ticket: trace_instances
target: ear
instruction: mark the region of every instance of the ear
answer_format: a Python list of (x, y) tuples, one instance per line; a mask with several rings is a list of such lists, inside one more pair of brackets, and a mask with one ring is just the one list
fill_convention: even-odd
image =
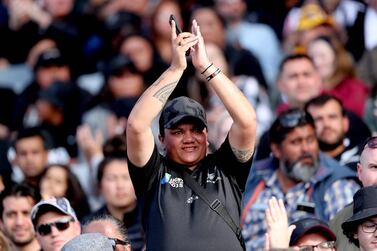
[(357, 163), (357, 173), (358, 179), (362, 182), (361, 178), (362, 176), (362, 167), (360, 163)]
[(4, 232), (4, 225), (2, 219), (0, 219), (0, 228), (1, 232), (5, 233)]
[(159, 134), (158, 137), (161, 144), (164, 145), (164, 137), (161, 136), (161, 134)]
[(271, 151), (276, 158), (280, 159), (282, 155), (282, 153), (281, 153), (279, 145), (275, 143), (271, 143), (270, 147), (271, 149)]
[(285, 92), (285, 88), (284, 81), (283, 81), (279, 78), (277, 81), (277, 86), (279, 91), (283, 93)]
[(348, 115), (344, 115), (342, 120), (343, 126), (343, 130), (345, 134), (349, 129), (349, 120), (347, 116)]

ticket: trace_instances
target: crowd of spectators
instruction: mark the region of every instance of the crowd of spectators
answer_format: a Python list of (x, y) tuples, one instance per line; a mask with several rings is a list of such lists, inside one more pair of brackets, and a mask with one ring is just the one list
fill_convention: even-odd
[[(127, 121), (132, 109), (142, 95), (170, 66), (174, 56), (169, 18), (172, 13), (184, 31), (193, 33), (192, 20), (198, 22), (209, 60), (237, 86), (255, 110), (257, 127), (253, 161), (243, 194), (244, 204), (240, 223), (247, 250), (286, 248), (297, 243), (307, 232), (303, 230), (294, 241), (289, 241), (295, 230), (288, 224), (305, 225), (305, 219), (313, 225), (310, 229), (325, 229), (329, 234), (322, 238), (331, 250), (347, 250), (348, 238), (336, 243), (343, 230), (352, 243), (366, 248), (352, 237), (358, 226), (349, 227), (354, 194), (361, 188), (377, 184), (365, 181), (362, 170), (368, 166), (375, 169), (377, 161), (371, 157), (368, 163), (360, 155), (366, 148), (375, 149), (377, 144), (369, 138), (377, 133), (377, 0), (190, 0), (0, 0), (0, 233), (0, 250), (58, 250), (81, 232), (87, 234), (81, 240), (89, 242), (97, 237), (91, 233), (99, 232), (114, 241), (114, 251), (120, 243), (127, 250), (145, 250), (145, 242), (143, 201), (137, 199), (128, 168), (126, 137)], [(187, 56), (187, 67), (169, 99), (186, 96), (200, 103), (207, 114), (208, 152), (216, 152), (227, 138), (233, 120), (216, 91), (206, 85), (206, 79), (192, 62), (192, 56)], [(158, 119), (152, 122), (153, 135), (160, 153), (164, 153), (159, 137)], [(287, 215), (279, 219), (287, 228), (277, 228), (266, 213)], [(290, 233), (283, 242), (273, 242), (274, 228)], [(73, 228), (70, 238), (53, 242), (54, 234)], [(348, 209), (348, 215), (339, 219), (338, 211)], [(365, 229), (364, 222), (357, 220), (358, 224)]]

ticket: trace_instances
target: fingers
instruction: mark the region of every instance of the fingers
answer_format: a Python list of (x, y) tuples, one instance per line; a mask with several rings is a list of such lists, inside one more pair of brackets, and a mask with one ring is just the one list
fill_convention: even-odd
[(170, 24), (171, 28), (171, 36), (172, 40), (175, 40), (177, 38), (176, 29), (176, 24), (174, 20), (171, 20)]

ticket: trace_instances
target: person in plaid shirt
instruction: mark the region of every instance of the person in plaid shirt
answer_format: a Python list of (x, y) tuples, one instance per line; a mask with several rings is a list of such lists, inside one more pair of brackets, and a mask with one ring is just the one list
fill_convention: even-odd
[(269, 133), (271, 150), (273, 154), (270, 158), (256, 162), (249, 175), (244, 196), (245, 205), (241, 220), (247, 250), (259, 250), (263, 248), (264, 242), (264, 235), (266, 231), (265, 214), (269, 199), (273, 196), (283, 200), (287, 211), (290, 222), (307, 217), (316, 217), (327, 222), (340, 210), (352, 201), (353, 195), (360, 187), (355, 173), (328, 156), (319, 152), (318, 142), (315, 133), (315, 127), (313, 119), (309, 114), (302, 110), (295, 108), (282, 112), (272, 125)]

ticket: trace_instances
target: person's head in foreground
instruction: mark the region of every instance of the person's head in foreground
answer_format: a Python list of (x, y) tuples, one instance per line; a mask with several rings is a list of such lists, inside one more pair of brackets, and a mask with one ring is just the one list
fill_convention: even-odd
[(342, 228), (345, 235), (346, 235), (350, 242), (354, 243), (362, 251), (372, 251), (377, 250), (377, 235), (376, 231), (377, 225), (377, 186), (369, 186), (360, 189), (355, 193), (353, 203), (353, 215), (347, 220), (342, 224)]
[(335, 245), (336, 237), (334, 233), (329, 228), (328, 224), (316, 218), (304, 218), (292, 223), (292, 225), (295, 225), (296, 227), (292, 233), (290, 241), (290, 245), (296, 248), (301, 251), (312, 251), (317, 250), (332, 251), (336, 250)]
[(66, 243), (60, 251), (88, 251), (86, 250), (95, 251), (107, 251), (122, 250), (116, 248), (119, 246), (126, 246), (130, 243), (114, 238), (107, 237), (99, 233), (86, 233), (78, 236)]
[[(107, 237), (111, 238), (115, 240), (120, 240), (116, 246), (114, 250), (117, 251), (131, 251), (131, 244), (128, 238), (127, 229), (123, 222), (110, 215), (101, 215), (91, 219), (84, 223), (82, 227), (82, 233), (86, 234), (87, 233), (99, 233)], [(127, 244), (121, 244), (121, 242), (125, 243)]]
[(167, 158), (179, 164), (185, 165), (189, 167), (194, 167), (202, 159), (207, 155), (208, 137), (206, 114), (203, 107), (197, 102), (192, 99), (185, 97), (178, 97), (168, 102), (162, 111), (159, 122), (160, 134), (160, 140), (166, 153)]
[(80, 224), (74, 211), (69, 202), (66, 198), (51, 198), (46, 200), (42, 200), (33, 207), (31, 213), (31, 217), (36, 233), (37, 238), (43, 250), (44, 251), (60, 251), (64, 244), (76, 236), (80, 234), (81, 230)]
[(357, 165), (357, 169), (358, 177), (364, 187), (368, 186), (377, 185), (377, 168), (376, 170), (377, 162), (377, 136), (373, 136), (375, 137), (371, 137), (366, 140), (361, 152), (359, 162)]

